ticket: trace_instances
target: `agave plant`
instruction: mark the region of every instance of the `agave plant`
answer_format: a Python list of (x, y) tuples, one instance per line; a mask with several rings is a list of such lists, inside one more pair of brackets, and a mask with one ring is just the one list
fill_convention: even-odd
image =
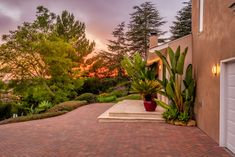
[[(195, 86), (195, 81), (192, 76), (192, 66), (190, 63), (187, 68), (186, 73), (184, 80), (183, 79), (185, 58), (187, 53), (187, 48), (182, 52), (180, 52), (180, 47), (178, 47), (175, 53), (171, 48), (168, 48), (169, 62), (167, 59), (161, 52), (157, 51), (156, 52), (156, 53), (161, 59), (163, 63), (164, 67), (168, 72), (170, 77), (168, 78), (163, 78), (163, 80), (158, 80), (161, 84), (163, 86), (163, 90), (159, 92), (158, 93), (168, 97), (171, 103), (170, 105), (172, 105), (177, 109), (179, 113), (186, 113), (191, 115), (192, 117), (192, 112), (194, 100)], [(161, 100), (155, 99), (156, 102), (163, 107), (167, 109), (171, 107), (167, 104)], [(183, 87), (184, 85), (184, 89), (182, 89)]]
[(51, 103), (47, 101), (42, 101), (35, 109), (35, 113), (38, 113), (45, 112), (45, 111), (53, 106), (52, 103)]

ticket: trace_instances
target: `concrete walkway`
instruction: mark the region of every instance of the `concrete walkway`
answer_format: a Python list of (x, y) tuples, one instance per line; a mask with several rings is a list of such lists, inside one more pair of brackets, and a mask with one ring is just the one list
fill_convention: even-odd
[(99, 122), (159, 122), (159, 121), (163, 122), (165, 120), (162, 118), (162, 114), (164, 111), (164, 109), (159, 106), (157, 106), (156, 110), (153, 112), (146, 112), (144, 106), (144, 102), (141, 100), (124, 100), (117, 103), (99, 116), (98, 118)]
[(214, 141), (197, 128), (172, 126), (161, 122), (157, 123), (98, 123), (96, 118), (113, 104), (93, 104), (82, 107), (67, 114), (57, 117), (41, 120), (4, 125), (0, 126), (0, 157), (210, 157), (228, 157), (230, 156), (224, 149), (219, 147)]

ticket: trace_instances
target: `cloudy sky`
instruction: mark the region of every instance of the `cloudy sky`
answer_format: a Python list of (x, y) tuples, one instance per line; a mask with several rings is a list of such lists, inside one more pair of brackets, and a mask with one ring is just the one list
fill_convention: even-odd
[[(9, 32), (9, 30), (14, 30), (17, 26), (23, 24), (21, 23), (25, 21), (29, 22), (35, 19), (35, 14), (37, 5), (42, 5), (48, 8), (49, 10), (58, 14), (62, 12), (63, 10), (67, 10), (75, 15), (76, 18), (86, 24), (86, 31), (88, 38), (95, 41), (97, 49), (105, 49), (107, 40), (112, 38), (111, 33), (115, 27), (117, 25), (123, 21), (127, 21), (127, 24), (130, 17), (129, 15), (133, 10), (133, 6), (138, 5), (146, 1), (142, 0), (0, 0), (0, 35), (5, 34)], [(171, 24), (178, 10), (183, 6), (182, 2), (188, 1), (186, 0), (150, 0), (155, 4), (161, 15), (168, 23), (163, 26), (163, 30), (168, 31)], [(169, 31), (166, 36), (170, 35)]]

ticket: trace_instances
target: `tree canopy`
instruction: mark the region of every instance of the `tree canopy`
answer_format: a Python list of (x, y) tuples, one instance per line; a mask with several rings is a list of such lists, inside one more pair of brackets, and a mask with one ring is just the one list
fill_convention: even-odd
[(192, 23), (191, 14), (192, 7), (191, 0), (188, 2), (184, 2), (185, 6), (180, 10), (177, 12), (176, 21), (173, 21), (173, 25), (170, 27), (170, 31), (172, 34), (171, 39), (173, 40), (182, 37), (191, 33)]
[(130, 51), (132, 51), (132, 53), (139, 52), (146, 60), (147, 56), (147, 52), (149, 47), (149, 39), (152, 33), (156, 34), (158, 37), (165, 34), (165, 32), (161, 30), (161, 28), (160, 27), (166, 23), (160, 15), (159, 11), (157, 9), (153, 3), (149, 2), (145, 2), (138, 6), (133, 6), (134, 12), (130, 14), (130, 22), (128, 26), (129, 30), (128, 29), (127, 36), (128, 38)]
[(79, 67), (79, 65), (88, 54), (92, 52), (95, 44), (87, 39), (85, 35), (85, 24), (79, 21), (75, 20), (74, 15), (67, 12), (68, 11), (63, 11), (61, 15), (57, 15), (51, 12), (46, 8), (42, 6), (37, 6), (36, 19), (32, 22), (25, 22), (15, 30), (10, 32), (2, 37), (4, 44), (1, 45), (0, 50), (0, 60), (2, 65), (0, 71), (1, 69), (2, 76), (8, 76), (12, 79), (21, 79), (44, 78), (66, 75), (73, 76), (77, 73), (74, 70), (75, 67)]

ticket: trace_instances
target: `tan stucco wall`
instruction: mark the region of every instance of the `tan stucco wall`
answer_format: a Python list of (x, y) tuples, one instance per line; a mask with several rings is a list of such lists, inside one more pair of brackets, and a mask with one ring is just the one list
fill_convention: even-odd
[(195, 109), (198, 126), (201, 129), (211, 137), (217, 142), (219, 142), (219, 117), (220, 95), (220, 78), (212, 75), (212, 66), (215, 64), (220, 63), (220, 61), (228, 58), (235, 57), (235, 13), (229, 7), (235, 0), (204, 0), (204, 26), (203, 32), (199, 33), (198, 28), (199, 0), (193, 0), (192, 3), (193, 8), (192, 12), (193, 40), (193, 60), (194, 74), (197, 81), (197, 85), (196, 100)]

